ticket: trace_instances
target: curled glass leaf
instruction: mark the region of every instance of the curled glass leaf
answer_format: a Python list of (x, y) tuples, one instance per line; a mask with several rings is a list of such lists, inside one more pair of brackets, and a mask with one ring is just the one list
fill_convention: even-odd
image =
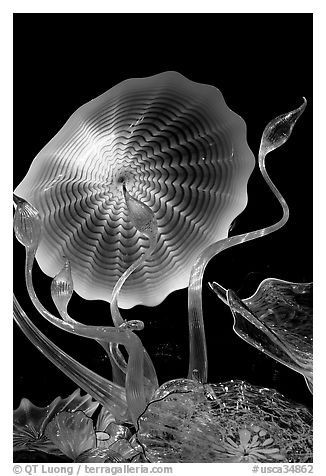
[[(212, 463), (281, 462), (309, 462), (312, 457), (312, 416), (306, 408), (287, 400), (275, 390), (253, 386), (243, 381), (231, 381), (220, 384), (209, 384), (210, 392), (214, 392), (214, 399), (210, 398), (205, 389), (206, 385), (198, 384), (191, 389), (177, 382), (169, 386), (171, 391), (162, 398), (154, 398), (138, 421), (137, 440), (144, 450), (144, 454), (148, 462), (208, 462)], [(161, 395), (159, 388), (154, 397)]]
[(227, 302), (232, 312), (234, 323), (233, 328), (237, 335), (256, 348), (279, 362), (300, 373), (305, 377), (308, 387), (312, 392), (313, 366), (313, 337), (312, 314), (312, 297), (313, 287), (312, 283), (294, 283), (273, 278), (269, 278), (261, 282), (256, 292), (249, 298), (242, 300), (231, 290), (226, 291), (217, 283), (212, 283), (211, 287), (222, 300)]
[(45, 430), (46, 435), (61, 451), (64, 454), (75, 461), (77, 457), (86, 451), (96, 447), (96, 437), (92, 419), (86, 416), (82, 411), (70, 412), (65, 411), (57, 414), (51, 422), (47, 426)]
[(14, 451), (23, 450), (38, 450), (54, 454), (60, 453), (59, 449), (45, 436), (44, 432), (47, 425), (54, 415), (65, 410), (73, 411), (82, 410), (87, 416), (91, 417), (97, 408), (99, 404), (93, 400), (91, 396), (87, 394), (83, 396), (80, 395), (80, 389), (76, 389), (71, 395), (64, 399), (57, 397), (52, 403), (45, 407), (40, 407), (36, 406), (26, 398), (22, 399), (20, 404), (13, 414), (14, 426), (13, 431), (14, 447)]

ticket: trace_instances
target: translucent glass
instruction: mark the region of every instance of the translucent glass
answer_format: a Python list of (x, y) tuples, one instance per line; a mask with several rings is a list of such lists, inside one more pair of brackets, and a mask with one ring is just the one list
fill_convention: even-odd
[(275, 463), (284, 462), (308, 462), (312, 460), (312, 417), (308, 410), (287, 400), (275, 390), (253, 386), (241, 381), (232, 381), (221, 384), (206, 385), (194, 384), (190, 385), (186, 380), (174, 380), (169, 386), (169, 391), (158, 389), (153, 400), (139, 419), (138, 426), (137, 439), (144, 449), (146, 459), (150, 462), (172, 462), (176, 463), (187, 462), (207, 463), (212, 462), (226, 463), (265, 462)]
[(65, 411), (56, 415), (47, 426), (45, 432), (46, 435), (61, 451), (64, 454), (74, 461), (83, 453), (95, 447), (96, 445), (96, 437), (93, 425), (93, 421), (81, 411), (69, 412)]
[(52, 277), (63, 267), (63, 254), (71, 263), (75, 291), (84, 298), (110, 301), (117, 280), (142, 254), (148, 245), (130, 219), (124, 196), (122, 183), (131, 195), (152, 210), (157, 220), (158, 243), (154, 253), (126, 282), (119, 295), (119, 306), (126, 309), (139, 304), (155, 306), (174, 290), (187, 287), (191, 268), (198, 254), (211, 243), (226, 236), (231, 222), (245, 208), (247, 201), (247, 182), (254, 166), (254, 157), (246, 142), (246, 127), (244, 121), (227, 107), (220, 91), (214, 87), (193, 82), (178, 73), (169, 71), (151, 77), (124, 81), (78, 109), (53, 139), (37, 155), (24, 179), (15, 190), (15, 194), (29, 202), (39, 211), (43, 224), (43, 237), (37, 252), (37, 260), (43, 272)]
[[(129, 410), (134, 421), (143, 410), (146, 402), (158, 385), (156, 373), (150, 358), (138, 338), (132, 331), (140, 328), (135, 321), (130, 327), (124, 322), (117, 307), (116, 301), (120, 288), (129, 275), (128, 269), (117, 283), (117, 290), (111, 303), (113, 320), (116, 328), (86, 326), (71, 318), (67, 312), (67, 306), (73, 290), (73, 284), (69, 262), (65, 261), (64, 267), (54, 279), (51, 288), (52, 296), (63, 320), (54, 316), (45, 309), (37, 298), (33, 285), (32, 276), (33, 263), (41, 235), (41, 222), (37, 209), (21, 198), (17, 202), (14, 223), (16, 235), (25, 246), (26, 250), (25, 276), (27, 289), (32, 302), (43, 317), (63, 330), (96, 340), (107, 350), (113, 362), (122, 369), (126, 375), (125, 386)], [(141, 232), (147, 236), (150, 244), (148, 250), (149, 255), (155, 246), (157, 236), (155, 220), (151, 211), (138, 201), (129, 197), (127, 201), (127, 206), (132, 203), (131, 217), (136, 216), (137, 224)], [(46, 339), (28, 322), (27, 318), (17, 305), (15, 317), (28, 337), (34, 342), (41, 343), (43, 352), (52, 356), (52, 361), (56, 361), (58, 366), (62, 367), (62, 362), (52, 351), (51, 342)], [(74, 369), (65, 354), (65, 372), (80, 384), (81, 378), (76, 379), (76, 370), (78, 366), (74, 361)], [(104, 404), (109, 404), (99, 393), (84, 382), (83, 388)], [(128, 363), (125, 363), (122, 356), (114, 346), (124, 344), (129, 354)], [(143, 260), (143, 256), (131, 268), (131, 273)], [(94, 374), (88, 372), (88, 379)]]
[(57, 454), (60, 449), (45, 436), (45, 430), (49, 422), (53, 419), (55, 415), (68, 410), (71, 412), (82, 411), (84, 415), (91, 417), (98, 407), (99, 403), (93, 401), (90, 395), (80, 396), (80, 390), (77, 390), (65, 399), (58, 397), (51, 403), (45, 407), (37, 407), (27, 399), (22, 399), (18, 408), (14, 410), (13, 421), (14, 422), (13, 435), (14, 451), (29, 450), (38, 450), (53, 454)]
[[(16, 189), (14, 226), (16, 237), (26, 250), (25, 279), (29, 297), (41, 316), (65, 332), (94, 340), (105, 349), (112, 367), (112, 381), (105, 379), (76, 361), (37, 329), (14, 298), (14, 318), (23, 332), (42, 353), (89, 395), (71, 415), (61, 407), (54, 420), (25, 400), (18, 409), (16, 446), (23, 445), (54, 453), (58, 450), (77, 462), (125, 462), (137, 458), (152, 462), (305, 462), (311, 460), (311, 414), (272, 390), (255, 387), (240, 381), (207, 385), (208, 367), (202, 303), (202, 287), (205, 268), (210, 259), (227, 248), (262, 237), (280, 229), (289, 218), (288, 206), (266, 172), (265, 156), (287, 141), (297, 120), (306, 107), (306, 101), (298, 108), (271, 121), (264, 130), (258, 155), (258, 163), (263, 178), (282, 207), (282, 215), (278, 221), (264, 228), (228, 238), (227, 234), (233, 220), (246, 206), (248, 181), (255, 161), (246, 141), (245, 122), (227, 107), (221, 94), (216, 88), (195, 83), (173, 71), (147, 78), (125, 81), (77, 110), (63, 128), (37, 156), (24, 180)], [(307, 303), (311, 286), (266, 279), (251, 298), (241, 301), (234, 292), (214, 283), (212, 287), (233, 312), (236, 334), (272, 357), (304, 375), (312, 389), (312, 356), (311, 311)], [(145, 328), (142, 320), (125, 321), (121, 310), (138, 304), (157, 305), (171, 292), (188, 285), (189, 354), (188, 378), (165, 382), (160, 388), (153, 363), (136, 332)], [(110, 302), (111, 326), (84, 325), (67, 311), (74, 290), (88, 299), (103, 299)], [(53, 315), (42, 305), (34, 289), (32, 274), (35, 257), (46, 274), (53, 276), (51, 295), (60, 317)], [(90, 396), (103, 406), (94, 429), (86, 413), (92, 406)], [(130, 425), (136, 433), (131, 438)]]
[(253, 295), (246, 299), (242, 300), (231, 290), (226, 291), (216, 283), (210, 285), (220, 298), (227, 302), (232, 312), (234, 320), (234, 330), (242, 339), (281, 363), (300, 373), (305, 377), (308, 387), (312, 393), (313, 385), (313, 362), (312, 283), (293, 283), (271, 278), (263, 281)]
[(193, 374), (196, 369), (202, 382), (207, 382), (208, 367), (203, 315), (202, 306), (202, 282), (205, 269), (209, 261), (215, 256), (224, 250), (245, 242), (250, 241), (265, 236), (278, 230), (287, 222), (289, 215), (289, 209), (283, 197), (271, 180), (266, 170), (265, 163), (266, 154), (279, 147), (287, 141), (290, 136), (296, 122), (306, 107), (306, 101), (305, 98), (303, 104), (298, 108), (286, 114), (281, 115), (269, 122), (264, 131), (262, 137), (258, 157), (259, 168), (265, 181), (279, 202), (282, 208), (283, 215), (279, 221), (265, 228), (238, 235), (218, 241), (207, 248), (198, 256), (192, 268), (188, 290), (189, 333), (190, 347), (190, 355), (188, 375), (189, 379)]

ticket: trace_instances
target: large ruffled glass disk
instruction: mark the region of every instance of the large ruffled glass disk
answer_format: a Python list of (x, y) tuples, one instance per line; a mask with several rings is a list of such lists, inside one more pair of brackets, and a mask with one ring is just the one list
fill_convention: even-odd
[(126, 80), (78, 109), (57, 134), (36, 156), (26, 176), (16, 189), (15, 194), (31, 203), (40, 213), (43, 224), (42, 240), (37, 251), (37, 260), (42, 270), (49, 276), (55, 276), (63, 266), (65, 257), (71, 264), (75, 290), (84, 298), (110, 301), (114, 285), (125, 270), (142, 255), (147, 246), (146, 240), (131, 222), (123, 195), (122, 183), (131, 196), (145, 204), (153, 211), (158, 225), (158, 244), (152, 256), (128, 279), (119, 296), (119, 306), (128, 308), (138, 304), (157, 305), (171, 292), (187, 286), (192, 265), (200, 252), (213, 242), (226, 237), (231, 222), (245, 208), (247, 201), (247, 183), (254, 166), (254, 157), (246, 142), (246, 127), (243, 119), (228, 108), (220, 91), (214, 87), (193, 82), (175, 72), (166, 72), (147, 78)]

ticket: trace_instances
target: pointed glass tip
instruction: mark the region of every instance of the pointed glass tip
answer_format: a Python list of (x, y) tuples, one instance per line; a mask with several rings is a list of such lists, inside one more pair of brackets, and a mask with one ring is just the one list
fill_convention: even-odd
[(216, 282), (212, 282), (214, 283), (209, 283), (209, 286), (221, 300), (226, 304), (228, 304), (227, 299), (227, 290), (219, 284)]
[(265, 155), (268, 153), (284, 144), (287, 141), (291, 134), (294, 126), (298, 119), (301, 115), (305, 109), (307, 104), (307, 100), (303, 97), (303, 101), (302, 105), (298, 108), (294, 110), (287, 113), (281, 115), (277, 117), (268, 123), (263, 133), (261, 141), (260, 150), (260, 155)]

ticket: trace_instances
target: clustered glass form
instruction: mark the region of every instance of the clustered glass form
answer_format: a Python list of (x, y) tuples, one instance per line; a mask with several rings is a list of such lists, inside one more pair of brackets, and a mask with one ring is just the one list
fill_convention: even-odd
[[(257, 162), (262, 176), (282, 207), (283, 215), (278, 222), (262, 229), (228, 237), (229, 226), (247, 204), (247, 183), (254, 166), (254, 158), (246, 142), (244, 121), (227, 107), (221, 93), (214, 87), (195, 83), (174, 72), (166, 72), (152, 77), (125, 81), (77, 110), (61, 130), (37, 156), (24, 180), (15, 191), (14, 231), (26, 251), (25, 278), (29, 297), (42, 317), (63, 331), (97, 341), (108, 354), (112, 368), (112, 382), (87, 368), (60, 349), (34, 325), (14, 297), (14, 319), (31, 342), (87, 394), (82, 397), (78, 390), (65, 399), (57, 398), (47, 407), (40, 409), (24, 398), (14, 413), (14, 449), (17, 455), (24, 450), (55, 455), (78, 462), (312, 462), (311, 414), (307, 409), (288, 401), (276, 391), (258, 388), (240, 380), (208, 385), (208, 367), (202, 301), (203, 274), (209, 261), (224, 250), (279, 230), (288, 220), (289, 208), (266, 171), (265, 156), (287, 141), (297, 120), (307, 106), (305, 98), (300, 107), (271, 121), (263, 131)], [(312, 283), (293, 283), (271, 278), (263, 281), (252, 297), (242, 300), (232, 291), (215, 282), (210, 284), (213, 291), (231, 310), (234, 320), (234, 331), (244, 340), (269, 356), (303, 375), (312, 392)], [(119, 310), (137, 304), (158, 305), (171, 291), (188, 286), (189, 366), (187, 378), (172, 380), (160, 386), (153, 363), (136, 332), (145, 328), (141, 320), (126, 321)], [(74, 290), (87, 299), (104, 299), (110, 302), (112, 326), (85, 325), (69, 315), (68, 305)], [(53, 315), (41, 304), (33, 285), (32, 273), (35, 256), (44, 272), (52, 277), (51, 294), (60, 317)]]

